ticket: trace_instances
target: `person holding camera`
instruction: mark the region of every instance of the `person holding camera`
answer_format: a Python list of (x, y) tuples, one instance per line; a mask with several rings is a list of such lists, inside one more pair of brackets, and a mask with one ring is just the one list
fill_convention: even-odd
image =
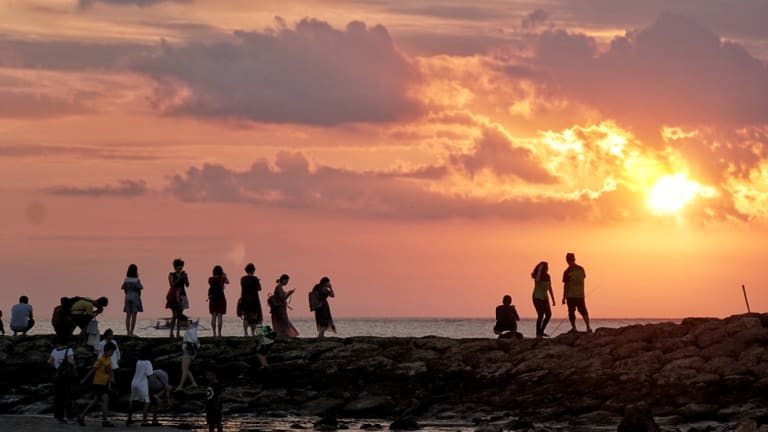
[(179, 319), (183, 314), (184, 310), (189, 308), (189, 304), (186, 289), (189, 285), (189, 279), (187, 274), (184, 270), (184, 261), (178, 258), (173, 261), (174, 272), (169, 273), (168, 279), (169, 281), (169, 290), (166, 297), (166, 308), (171, 310), (172, 316), (170, 323), (170, 337), (174, 337), (174, 327), (176, 330), (176, 337), (181, 337), (180, 333), (181, 323)]

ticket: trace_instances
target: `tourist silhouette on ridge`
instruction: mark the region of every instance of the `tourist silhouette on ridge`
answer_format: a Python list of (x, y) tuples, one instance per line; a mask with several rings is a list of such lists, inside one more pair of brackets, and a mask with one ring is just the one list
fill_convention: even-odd
[(588, 333), (592, 332), (590, 325), (589, 317), (585, 302), (585, 282), (586, 274), (584, 268), (576, 264), (575, 254), (570, 252), (566, 254), (566, 259), (568, 266), (563, 275), (563, 280), (564, 286), (562, 303), (568, 305), (568, 315), (571, 326), (570, 332), (577, 332), (575, 311), (578, 310), (585, 322), (586, 326), (586, 330)]
[(534, 268), (531, 276), (534, 280), (534, 288), (532, 298), (535, 309), (537, 313), (536, 330), (536, 338), (549, 337), (544, 331), (551, 318), (552, 313), (547, 294), (551, 299), (552, 306), (556, 305), (555, 297), (551, 284), (551, 278), (548, 272), (548, 262), (542, 261)]
[(512, 298), (508, 295), (503, 295), (502, 304), (496, 307), (496, 323), (493, 329), (495, 334), (499, 335), (499, 339), (516, 338), (516, 337), (521, 338), (522, 336), (517, 334), (517, 323), (520, 319), (515, 307), (512, 303)]

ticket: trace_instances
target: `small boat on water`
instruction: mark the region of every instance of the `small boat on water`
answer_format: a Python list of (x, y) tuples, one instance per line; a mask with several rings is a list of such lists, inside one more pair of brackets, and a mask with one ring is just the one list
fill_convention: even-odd
[[(171, 321), (173, 318), (170, 317), (166, 318), (161, 318), (157, 320), (155, 324), (149, 327), (156, 330), (169, 330), (171, 327)], [(209, 330), (208, 328), (198, 323), (198, 329), (203, 330)], [(189, 324), (183, 325), (180, 328), (185, 329), (189, 327)]]

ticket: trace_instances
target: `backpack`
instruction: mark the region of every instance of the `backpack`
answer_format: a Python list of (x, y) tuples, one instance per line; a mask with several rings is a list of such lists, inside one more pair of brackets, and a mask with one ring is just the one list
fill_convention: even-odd
[(323, 307), (323, 302), (317, 290), (312, 289), (308, 294), (309, 306), (310, 311), (314, 311)]
[(271, 310), (274, 310), (279, 308), (282, 304), (278, 297), (273, 294), (270, 294), (267, 299), (268, 306), (269, 306)]
[(68, 360), (69, 353), (71, 352), (71, 348), (68, 347), (65, 351), (64, 359), (56, 370), (56, 375), (55, 379), (58, 380), (67, 379), (71, 379), (77, 377), (77, 373), (76, 366), (70, 363)]

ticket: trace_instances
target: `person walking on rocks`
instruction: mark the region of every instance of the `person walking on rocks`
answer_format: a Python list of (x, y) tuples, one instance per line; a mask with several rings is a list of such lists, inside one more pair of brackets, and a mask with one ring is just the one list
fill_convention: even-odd
[(24, 335), (34, 326), (35, 322), (33, 318), (33, 308), (29, 303), (28, 296), (21, 296), (19, 299), (19, 303), (13, 306), (11, 310), (11, 319), (9, 325), (15, 337), (19, 333)]
[(246, 275), (241, 278), (241, 296), (238, 302), (238, 316), (242, 318), (243, 322), (243, 328), (245, 336), (248, 336), (248, 329), (250, 328), (252, 337), (256, 335), (256, 327), (263, 323), (263, 314), (259, 296), (259, 292), (262, 289), (259, 278), (254, 275), (255, 271), (255, 264), (249, 263), (245, 268)]
[(586, 274), (584, 268), (577, 264), (574, 252), (570, 252), (566, 254), (566, 260), (568, 266), (563, 275), (563, 280), (564, 286), (562, 303), (567, 304), (568, 310), (568, 315), (571, 326), (571, 333), (577, 332), (575, 311), (577, 310), (585, 321), (587, 333), (591, 333), (590, 321), (585, 301), (585, 282)]
[(496, 323), (493, 330), (495, 334), (499, 335), (499, 339), (504, 339), (517, 337), (517, 323), (520, 319), (515, 307), (512, 303), (512, 299), (510, 295), (503, 295), (502, 304), (496, 307)]
[(217, 373), (215, 369), (209, 368), (206, 372), (206, 378), (208, 385), (206, 395), (206, 419), (208, 426), (210, 432), (219, 431), (217, 432), (222, 432), (223, 428), (222, 401), (222, 393), (223, 389), (217, 378)]
[(74, 419), (74, 414), (72, 400), (72, 386), (73, 382), (77, 377), (77, 370), (74, 358), (74, 351), (67, 343), (67, 338), (57, 338), (55, 347), (48, 358), (48, 364), (55, 369), (53, 410), (54, 418), (61, 423), (67, 423), (67, 418)]
[[(181, 367), (182, 371), (179, 385), (176, 389), (176, 391), (184, 390), (187, 381), (191, 382), (191, 388), (196, 388), (198, 385), (191, 371), (191, 366), (193, 361), (196, 357), (200, 346), (197, 333), (198, 327), (198, 322), (194, 321), (191, 325), (185, 332), (182, 343)], [(180, 318), (184, 322), (189, 321), (183, 314)]]
[(332, 316), (330, 307), (328, 301), (328, 297), (335, 297), (334, 291), (328, 277), (323, 277), (318, 284), (314, 286), (310, 294), (310, 309), (314, 310), (316, 323), (318, 333), (318, 337), (322, 338), (328, 330), (336, 334), (336, 328)]
[(283, 274), (276, 282), (277, 284), (272, 294), (268, 299), (268, 303), (270, 307), (270, 311), (272, 318), (272, 326), (278, 338), (293, 338), (298, 337), (299, 333), (288, 318), (287, 312), (289, 300), (296, 290), (290, 290), (286, 291), (285, 288), (290, 279), (287, 274)]
[(102, 427), (114, 427), (114, 424), (110, 422), (108, 417), (109, 393), (112, 388), (113, 377), (111, 365), (111, 357), (115, 349), (113, 344), (109, 343), (104, 346), (104, 354), (99, 356), (93, 367), (81, 381), (80, 385), (84, 385), (89, 378), (93, 376), (92, 386), (91, 387), (94, 398), (85, 408), (78, 418), (78, 422), (81, 426), (85, 426), (85, 418), (89, 411), (101, 400)]
[(138, 277), (138, 270), (136, 264), (130, 264), (127, 271), (126, 276), (121, 288), (125, 292), (124, 311), (126, 315), (125, 321), (127, 336), (134, 336), (134, 332), (136, 324), (137, 312), (143, 312), (143, 307), (141, 299), (141, 295), (143, 287)]
[(153, 408), (153, 415), (152, 426), (161, 426), (157, 419), (158, 411), (162, 396), (164, 396), (169, 406), (171, 405), (171, 395), (172, 387), (170, 386), (168, 374), (163, 370), (159, 369), (155, 369), (152, 375), (149, 376), (148, 383), (151, 401), (150, 403)]
[(189, 303), (186, 288), (189, 287), (189, 279), (187, 274), (184, 270), (184, 261), (178, 258), (173, 261), (174, 272), (169, 273), (168, 279), (169, 283), (169, 290), (166, 296), (166, 309), (170, 309), (172, 313), (172, 317), (170, 323), (170, 337), (174, 337), (174, 327), (176, 330), (176, 337), (180, 337), (180, 332), (181, 324), (178, 318), (182, 316), (184, 310), (189, 308)]
[(537, 313), (536, 332), (536, 338), (549, 337), (544, 331), (551, 318), (552, 314), (551, 308), (549, 303), (548, 292), (551, 299), (552, 306), (556, 305), (554, 293), (551, 284), (551, 278), (548, 272), (548, 263), (542, 260), (534, 269), (531, 276), (534, 280), (533, 301), (534, 306)]
[(138, 402), (143, 403), (143, 411), (142, 426), (152, 426), (148, 421), (148, 415), (151, 399), (150, 400), (149, 378), (154, 372), (147, 346), (139, 353), (139, 359), (136, 363), (134, 376), (131, 383), (131, 393), (129, 403), (128, 416), (126, 422), (126, 426), (135, 422), (132, 417), (133, 411), (133, 403)]
[(96, 354), (100, 356), (104, 354), (106, 344), (111, 344), (114, 346), (114, 350), (111, 356), (111, 368), (114, 373), (119, 367), (119, 362), (121, 358), (121, 355), (117, 341), (114, 338), (114, 334), (113, 329), (109, 328), (104, 331), (101, 341), (96, 345)]
[(226, 314), (227, 306), (224, 290), (229, 281), (221, 266), (217, 265), (213, 268), (212, 275), (208, 280), (209, 284), (208, 296), (209, 308), (209, 312), (211, 315), (211, 325), (213, 336), (222, 336), (223, 316)]

